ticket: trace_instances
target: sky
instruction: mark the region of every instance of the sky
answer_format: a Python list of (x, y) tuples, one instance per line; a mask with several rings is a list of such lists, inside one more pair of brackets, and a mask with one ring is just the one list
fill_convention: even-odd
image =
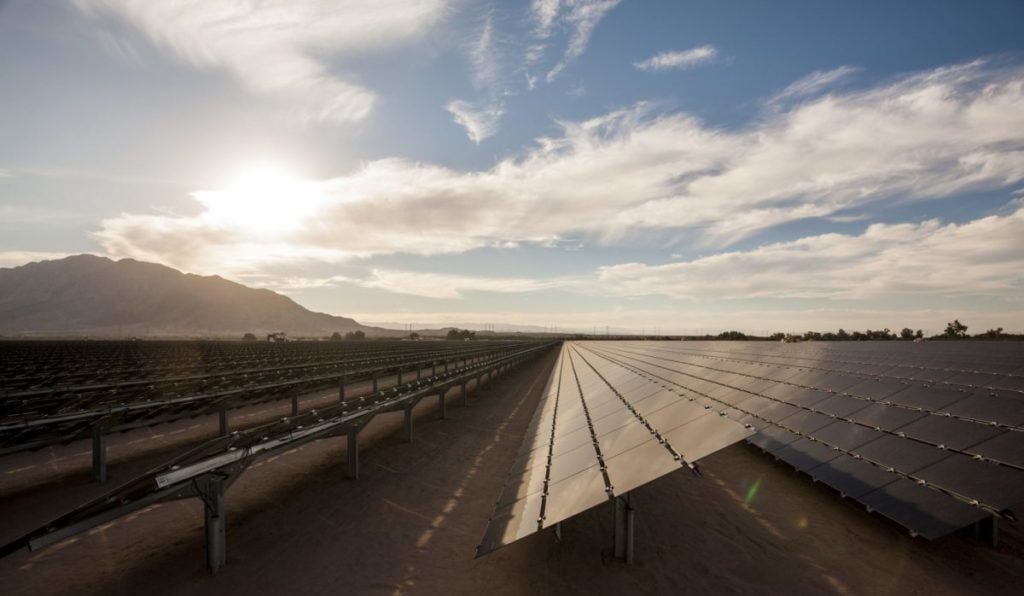
[(687, 333), (921, 328), (935, 334), (956, 317), (976, 332), (995, 327), (1024, 332), (1024, 4), (1018, 0), (751, 1), (561, 0), (364, 0), (305, 2), (278, 0), (0, 0), (0, 268), (79, 253), (149, 261), (285, 293), (307, 308), (394, 327), (445, 325)]

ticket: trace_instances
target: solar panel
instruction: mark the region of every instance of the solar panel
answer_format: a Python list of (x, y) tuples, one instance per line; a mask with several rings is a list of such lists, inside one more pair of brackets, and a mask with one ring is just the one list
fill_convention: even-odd
[(914, 534), (934, 539), (992, 515), (1008, 515), (1008, 509), (1024, 503), (1024, 342), (983, 343), (973, 342), (842, 342), (791, 344), (740, 342), (602, 342), (591, 349), (639, 373), (697, 395), (696, 399), (757, 431), (747, 441), (909, 529)]
[[(479, 556), (551, 526), (683, 467), (693, 467), (695, 461), (752, 434), (752, 430), (675, 392), (669, 384), (641, 374), (580, 344), (566, 343), (516, 459), (478, 549)], [(744, 381), (743, 375), (725, 372), (718, 376), (723, 380)]]

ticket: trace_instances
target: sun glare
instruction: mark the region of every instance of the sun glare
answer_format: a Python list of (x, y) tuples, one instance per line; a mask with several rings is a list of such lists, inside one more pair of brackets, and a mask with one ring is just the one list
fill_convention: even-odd
[(247, 168), (239, 172), (223, 190), (201, 193), (196, 196), (207, 209), (206, 218), (219, 224), (259, 231), (292, 230), (300, 228), (305, 221), (314, 214), (321, 203), (321, 194), (316, 184), (301, 178), (287, 168), (271, 164), (263, 164)]

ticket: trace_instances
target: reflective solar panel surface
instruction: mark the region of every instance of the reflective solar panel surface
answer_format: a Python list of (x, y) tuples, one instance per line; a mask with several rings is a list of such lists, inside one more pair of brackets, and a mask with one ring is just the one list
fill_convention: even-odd
[(678, 395), (756, 430), (749, 442), (905, 527), (914, 534), (933, 539), (1024, 503), (1024, 343), (1012, 342), (950, 341), (922, 342), (813, 342), (790, 344), (771, 342), (685, 342), (590, 342), (578, 347), (668, 386)]
[(752, 434), (752, 430), (690, 396), (682, 395), (678, 388), (603, 353), (597, 344), (565, 343), (543, 397), (530, 424), (477, 553), (481, 555), (553, 525), (673, 471), (693, 467), (695, 461)]

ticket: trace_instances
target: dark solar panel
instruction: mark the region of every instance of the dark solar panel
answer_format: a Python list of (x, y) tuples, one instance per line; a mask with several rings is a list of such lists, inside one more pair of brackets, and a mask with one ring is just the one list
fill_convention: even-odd
[[(521, 447), (477, 553), (482, 554), (541, 530), (671, 472), (687, 466), (717, 450), (750, 436), (753, 431), (690, 399), (670, 383), (639, 372), (578, 345), (566, 343), (546, 393), (536, 411), (525, 440), (531, 445)], [(720, 371), (714, 375), (723, 381), (746, 382), (748, 378), (734, 372)], [(679, 380), (706, 386), (723, 387), (710, 381), (679, 375)]]
[(757, 431), (747, 441), (920, 535), (934, 538), (1024, 502), (1024, 375), (1024, 342), (859, 342), (784, 344), (761, 342), (604, 342), (592, 344), (593, 350), (694, 397), (695, 402)]

